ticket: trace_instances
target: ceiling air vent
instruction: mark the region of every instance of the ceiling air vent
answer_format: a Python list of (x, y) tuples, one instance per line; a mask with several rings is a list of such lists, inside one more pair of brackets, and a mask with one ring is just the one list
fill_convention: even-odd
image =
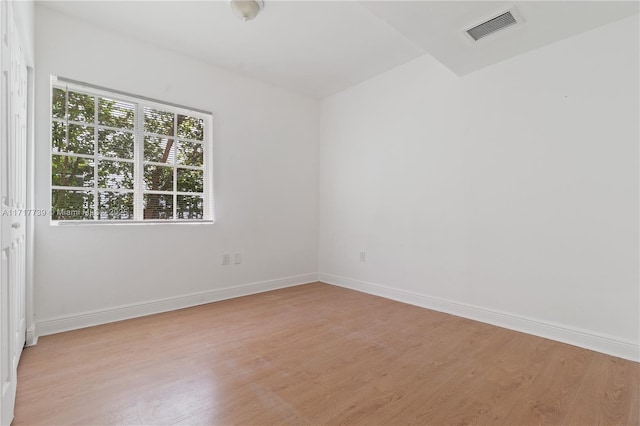
[(506, 28), (518, 23), (514, 15), (510, 10), (500, 15), (483, 23), (466, 30), (466, 31), (471, 38), (476, 41), (505, 28)]

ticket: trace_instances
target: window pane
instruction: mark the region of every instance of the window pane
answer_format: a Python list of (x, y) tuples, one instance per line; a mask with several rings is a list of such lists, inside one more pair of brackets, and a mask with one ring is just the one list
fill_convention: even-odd
[(103, 98), (98, 98), (99, 107), (98, 116), (99, 124), (114, 127), (128, 129), (132, 130), (134, 127), (134, 122), (135, 104)]
[(144, 219), (173, 219), (173, 195), (148, 194), (144, 194)]
[(58, 186), (93, 187), (94, 167), (94, 162), (90, 159), (60, 155), (52, 155), (52, 184)]
[(69, 82), (69, 86), (51, 87), (51, 169), (53, 220), (127, 220), (140, 219), (163, 220), (184, 219), (205, 220), (204, 208), (210, 200), (204, 192), (205, 158), (205, 130), (210, 137), (209, 119), (200, 113), (178, 112), (179, 108), (126, 97), (103, 90), (104, 96)]
[(203, 219), (204, 208), (203, 210), (204, 202), (202, 196), (193, 196), (177, 195), (177, 219)]
[(174, 158), (175, 148), (173, 139), (145, 136), (144, 151), (144, 160), (147, 161), (163, 163), (174, 163)]
[(191, 142), (186, 142), (182, 141), (178, 143), (177, 152), (177, 158), (178, 164), (193, 166), (203, 166), (203, 145), (199, 143)]
[(109, 130), (99, 130), (98, 140), (99, 146), (99, 153), (104, 156), (109, 157), (114, 157), (126, 159), (133, 159), (134, 149), (134, 137), (132, 133)]
[(173, 191), (173, 168), (160, 166), (146, 165), (144, 168), (144, 176), (145, 182), (144, 189), (148, 190), (167, 191)]
[(179, 137), (191, 139), (201, 141), (203, 140), (203, 134), (204, 120), (201, 119), (183, 115), (177, 115), (178, 129), (178, 135)]
[(102, 188), (114, 188), (133, 189), (133, 173), (134, 167), (133, 163), (120, 161), (100, 160), (98, 164), (98, 185)]
[(203, 192), (203, 178), (204, 174), (202, 170), (193, 170), (183, 169), (177, 168), (177, 191), (184, 192)]
[(174, 136), (174, 114), (169, 112), (160, 111), (146, 107), (144, 109), (144, 131), (169, 136)]
[(68, 110), (69, 120), (90, 123), (94, 123), (95, 119), (95, 100), (93, 96), (83, 94), (74, 92), (69, 92), (68, 97)]
[(103, 191), (99, 191), (99, 218), (103, 220), (132, 220), (134, 213), (133, 203), (134, 201), (134, 193), (126, 193)]
[(64, 123), (56, 122), (52, 122), (52, 148), (53, 152), (63, 152), (68, 151), (67, 141), (66, 134), (66, 126)]
[(52, 117), (57, 118), (62, 118), (62, 119), (66, 118), (65, 113), (65, 91), (61, 89), (57, 88), (53, 88), (52, 95)]
[(74, 124), (68, 126), (69, 130), (69, 138), (67, 143), (62, 147), (61, 151), (72, 153), (94, 155), (94, 127), (90, 126), (72, 125)]
[(93, 193), (89, 191), (78, 191), (56, 190), (52, 190), (52, 220), (92, 220), (94, 216), (94, 201)]

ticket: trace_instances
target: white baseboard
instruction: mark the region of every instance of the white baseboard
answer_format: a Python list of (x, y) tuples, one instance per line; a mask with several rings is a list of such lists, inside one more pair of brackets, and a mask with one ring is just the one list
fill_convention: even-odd
[(34, 325), (33, 325), (26, 330), (26, 340), (25, 345), (28, 346), (33, 346), (37, 344), (38, 337), (36, 333), (35, 323)]
[(253, 283), (189, 294), (180, 296), (137, 303), (53, 318), (38, 320), (31, 341), (35, 344), (37, 337), (93, 326), (129, 319), (154, 314), (185, 308), (228, 299), (309, 283), (317, 281), (317, 273), (301, 275)]
[(339, 286), (438, 311), (541, 337), (600, 352), (640, 363), (640, 346), (632, 342), (571, 327), (564, 325), (484, 308), (477, 306), (447, 300), (416, 293), (329, 274), (319, 273), (318, 280), (325, 283)]
[(640, 346), (632, 342), (564, 325), (438, 298), (403, 290), (329, 274), (319, 273), (301, 275), (247, 284), (168, 298), (41, 320), (27, 330), (27, 346), (37, 344), (38, 337), (142, 316), (175, 310), (233, 298), (319, 281), (386, 298), (526, 333), (558, 341), (634, 361), (640, 363)]

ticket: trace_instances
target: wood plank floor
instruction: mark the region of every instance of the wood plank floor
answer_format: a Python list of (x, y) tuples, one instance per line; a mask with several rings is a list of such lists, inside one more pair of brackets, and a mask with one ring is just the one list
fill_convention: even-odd
[(316, 283), (41, 338), (37, 346), (25, 349), (19, 369), (17, 401), (14, 425), (101, 425), (105, 424), (186, 425), (213, 424), (228, 425), (309, 424), (390, 425), (419, 424), (551, 425), (640, 424), (639, 403), (640, 364), (540, 338), (324, 284)]

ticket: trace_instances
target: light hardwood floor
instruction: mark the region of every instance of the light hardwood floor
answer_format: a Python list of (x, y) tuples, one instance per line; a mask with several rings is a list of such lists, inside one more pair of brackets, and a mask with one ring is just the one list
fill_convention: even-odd
[(560, 424), (615, 424), (636, 425), (640, 422), (639, 401), (640, 364), (540, 338), (324, 284), (316, 283), (41, 338), (37, 346), (26, 349), (20, 363), (15, 425), (94, 425), (111, 424), (188, 425), (347, 424), (351, 425), (456, 424), (515, 425)]

